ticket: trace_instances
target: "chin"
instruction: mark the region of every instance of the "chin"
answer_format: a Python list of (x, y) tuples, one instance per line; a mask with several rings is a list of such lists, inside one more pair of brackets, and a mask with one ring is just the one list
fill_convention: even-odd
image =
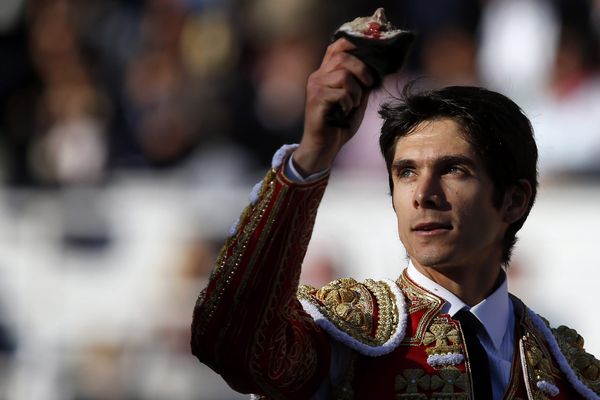
[(452, 259), (451, 255), (445, 253), (435, 252), (422, 252), (409, 256), (413, 261), (424, 267), (438, 267), (446, 265), (451, 263)]

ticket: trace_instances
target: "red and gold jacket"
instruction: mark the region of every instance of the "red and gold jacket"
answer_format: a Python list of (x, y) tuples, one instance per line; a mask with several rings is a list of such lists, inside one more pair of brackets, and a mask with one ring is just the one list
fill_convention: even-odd
[[(319, 289), (298, 285), (301, 266), (312, 231), (317, 209), (327, 184), (327, 177), (307, 184), (294, 183), (286, 178), (281, 165), (292, 147), (286, 147), (276, 154), (272, 168), (251, 194), (250, 203), (234, 226), (219, 256), (207, 287), (201, 292), (194, 311), (191, 345), (193, 354), (223, 377), (234, 390), (275, 399), (308, 399), (326, 389), (328, 399), (473, 399), (471, 369), (459, 322), (442, 313), (443, 300), (412, 282), (404, 272), (397, 281), (367, 281), (360, 283), (352, 279), (337, 280)], [(563, 326), (554, 329), (516, 298), (512, 296), (516, 317), (515, 348), (510, 381), (504, 399), (600, 399), (600, 362), (584, 351), (582, 338), (573, 330)], [(346, 359), (341, 379), (335, 379), (335, 386), (328, 386), (333, 349), (341, 346), (351, 355)]]

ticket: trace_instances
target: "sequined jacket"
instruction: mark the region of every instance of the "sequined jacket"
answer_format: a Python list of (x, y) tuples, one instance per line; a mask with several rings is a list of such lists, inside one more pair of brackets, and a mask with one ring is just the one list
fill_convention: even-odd
[[(274, 157), (273, 167), (251, 195), (250, 203), (230, 232), (207, 286), (200, 294), (194, 312), (191, 344), (193, 354), (222, 376), (234, 390), (275, 399), (309, 399), (328, 380), (333, 346), (346, 346), (351, 354), (335, 387), (328, 388), (330, 399), (472, 399), (471, 370), (460, 323), (441, 313), (444, 301), (412, 282), (404, 272), (397, 281), (384, 281), (339, 279), (319, 289), (298, 285), (301, 264), (310, 238), (318, 206), (327, 183), (327, 177), (308, 184), (293, 183), (284, 176), (281, 165), (289, 149), (284, 149)], [(582, 338), (573, 330), (563, 326), (554, 329), (516, 298), (512, 297), (516, 314), (515, 351), (510, 380), (505, 399), (600, 399), (600, 362), (584, 351)]]

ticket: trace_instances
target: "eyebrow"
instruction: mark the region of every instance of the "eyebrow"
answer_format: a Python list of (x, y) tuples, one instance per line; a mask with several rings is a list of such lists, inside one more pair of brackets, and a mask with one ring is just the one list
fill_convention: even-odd
[[(471, 168), (475, 168), (475, 163), (473, 159), (462, 155), (448, 155), (438, 158), (434, 159), (435, 164), (448, 165), (464, 165)], [(392, 162), (391, 169), (393, 170), (397, 170), (409, 167), (413, 167), (417, 163), (411, 159), (400, 159)]]

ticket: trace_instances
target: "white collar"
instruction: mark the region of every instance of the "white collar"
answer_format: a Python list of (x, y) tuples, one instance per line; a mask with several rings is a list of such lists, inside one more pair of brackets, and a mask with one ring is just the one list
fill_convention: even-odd
[(412, 281), (426, 290), (439, 297), (446, 302), (442, 310), (443, 313), (447, 313), (452, 317), (460, 310), (464, 308), (471, 311), (480, 321), (484, 327), (497, 350), (501, 345), (508, 326), (511, 307), (508, 291), (506, 274), (501, 272), (502, 278), (502, 282), (496, 290), (489, 296), (473, 307), (467, 305), (455, 295), (417, 270), (410, 260), (407, 270), (408, 276)]

